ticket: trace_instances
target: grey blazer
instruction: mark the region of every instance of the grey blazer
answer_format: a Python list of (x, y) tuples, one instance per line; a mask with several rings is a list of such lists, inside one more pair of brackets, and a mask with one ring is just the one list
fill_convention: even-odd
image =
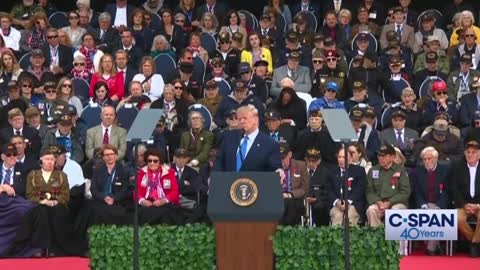
[[(406, 46), (413, 50), (414, 49), (415, 39), (415, 35), (414, 30), (411, 26), (407, 25), (404, 22), (401, 38), (401, 44), (402, 46)], [(381, 48), (382, 50), (386, 48), (388, 46), (388, 42), (386, 38), (386, 33), (391, 30), (396, 31), (394, 22), (393, 24), (389, 24), (384, 26), (381, 33), (380, 38), (380, 42)]]
[[(397, 136), (394, 129), (392, 128), (387, 128), (380, 133), (380, 140), (382, 145), (387, 143), (396, 146), (394, 147), (398, 147), (397, 140)], [(411, 140), (413, 140), (413, 142), (417, 141), (419, 138), (417, 131), (414, 130), (406, 127), (404, 129), (404, 144), (406, 144)]]
[[(118, 160), (122, 160), (125, 156), (127, 144), (126, 141), (127, 131), (123, 128), (112, 124), (110, 133), (109, 144), (114, 145), (118, 150)], [(85, 153), (88, 159), (90, 159), (93, 157), (94, 149), (97, 148), (102, 147), (103, 141), (102, 126), (98, 125), (87, 130), (87, 135), (85, 147)]]
[[(311, 79), (310, 72), (308, 68), (303, 66), (298, 66), (297, 70), (294, 75), (292, 79), (295, 84), (295, 91), (299, 92), (310, 93), (311, 88), (312, 84)], [(281, 84), (280, 85), (281, 80), (288, 76), (288, 69), (286, 64), (275, 69), (273, 73), (272, 84), (270, 92), (273, 97), (278, 97), (282, 89)]]

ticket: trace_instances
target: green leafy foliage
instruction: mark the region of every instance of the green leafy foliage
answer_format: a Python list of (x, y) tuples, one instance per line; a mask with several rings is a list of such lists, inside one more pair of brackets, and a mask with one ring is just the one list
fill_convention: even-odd
[[(206, 270), (215, 269), (215, 237), (213, 228), (205, 225), (195, 224), (196, 225), (176, 226), (144, 226), (140, 228), (139, 269), (145, 269), (154, 270), (158, 269), (167, 270), (176, 270), (180, 269), (191, 270)], [(112, 269), (119, 270), (124, 269), (129, 270), (133, 268), (133, 227), (124, 227), (101, 225), (90, 228), (88, 233), (89, 237), (90, 268), (94, 270)]]
[[(343, 240), (343, 227), (322, 227), (316, 228), (294, 227), (279, 227), (273, 239), (274, 252), (276, 259), (276, 270), (285, 270), (308, 269), (317, 270), (337, 270), (344, 269), (345, 254)], [(350, 269), (355, 270), (399, 270), (398, 242), (384, 240), (385, 236), (383, 227), (376, 228), (364, 227), (350, 227)]]

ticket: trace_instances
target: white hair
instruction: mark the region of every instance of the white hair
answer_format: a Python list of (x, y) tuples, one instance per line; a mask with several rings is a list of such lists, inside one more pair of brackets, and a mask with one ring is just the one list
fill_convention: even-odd
[(288, 87), (293, 89), (295, 88), (295, 84), (293, 80), (291, 78), (287, 77), (283, 78), (280, 82), (280, 84), (281, 88), (285, 88)]
[(465, 17), (471, 18), (470, 19), (472, 23), (472, 25), (476, 23), (475, 22), (474, 17), (472, 12), (467, 10), (465, 10), (461, 12), (462, 18)]
[(424, 158), (424, 155), (428, 153), (431, 153), (434, 157), (434, 158), (438, 159), (439, 155), (438, 151), (433, 147), (431, 146), (427, 146), (429, 147), (426, 147), (422, 150), (420, 154), (421, 158)]

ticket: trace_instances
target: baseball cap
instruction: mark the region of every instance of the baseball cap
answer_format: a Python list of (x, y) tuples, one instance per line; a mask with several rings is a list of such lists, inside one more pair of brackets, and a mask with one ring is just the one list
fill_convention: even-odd
[(435, 81), (432, 86), (432, 91), (435, 92), (439, 91), (443, 91), (447, 89), (447, 86), (445, 82), (443, 81)]
[(472, 61), (472, 55), (470, 54), (465, 53), (463, 54), (462, 54), (460, 58), (460, 62), (470, 63), (471, 65)]
[(355, 120), (360, 121), (362, 120), (364, 115), (363, 111), (359, 108), (355, 108), (350, 112), (349, 116), (351, 120)]
[(210, 80), (206, 82), (205, 87), (207, 89), (214, 89), (218, 87), (217, 83), (213, 80)]
[(280, 147), (280, 153), (283, 159), (286, 155), (287, 155), (290, 150), (290, 147), (288, 143), (286, 142), (281, 142), (279, 143)]
[(396, 152), (394, 147), (390, 144), (385, 144), (381, 146), (377, 152), (377, 155), (381, 156), (388, 155), (396, 155)]
[(240, 80), (236, 81), (234, 90), (237, 91), (242, 91), (247, 90), (247, 85), (243, 80)]
[(308, 149), (307, 149), (305, 154), (305, 158), (311, 159), (318, 160), (322, 157), (321, 156), (320, 150), (319, 150), (315, 148), (310, 148)]
[(320, 33), (316, 33), (313, 37), (313, 41), (316, 42), (323, 41), (325, 40), (325, 36), (324, 35)]
[(9, 143), (11, 144), (7, 144), (3, 145), (2, 150), (2, 154), (6, 155), (10, 154), (17, 155), (17, 150), (15, 146), (16, 145)]
[(436, 119), (433, 125), (433, 133), (438, 136), (444, 136), (447, 134), (448, 130), (448, 121), (443, 119)]
[(60, 124), (60, 125), (64, 126), (68, 126), (72, 125), (72, 119), (70, 115), (64, 115), (60, 117), (58, 121)]
[(211, 64), (212, 66), (221, 65), (225, 64), (224, 63), (222, 59), (223, 58), (218, 57), (214, 57), (213, 59), (212, 57)]
[(322, 117), (323, 119), (323, 116), (320, 110), (319, 109), (317, 110), (310, 110), (309, 113), (309, 117)]
[(328, 90), (334, 90), (336, 92), (340, 91), (339, 90), (339, 88), (336, 82), (332, 81), (330, 81), (326, 83), (326, 85), (325, 89)]
[(220, 33), (219, 38), (220, 43), (225, 42), (229, 42), (230, 40), (230, 34), (228, 32), (224, 31)]
[(359, 14), (363, 12), (368, 12), (368, 9), (364, 6), (360, 6), (357, 11), (357, 14)]
[(399, 56), (395, 55), (391, 55), (388, 60), (391, 65), (400, 65), (402, 62), (401, 58)]
[(335, 41), (336, 40), (334, 40), (330, 37), (326, 37), (324, 41), (324, 46), (328, 46), (326, 47), (332, 46), (336, 44)]
[(338, 57), (338, 56), (335, 50), (327, 50), (325, 53), (325, 57)]
[(297, 51), (293, 51), (288, 54), (288, 59), (297, 60), (299, 60), (300, 56), (300, 55)]
[(245, 73), (247, 73), (251, 71), (251, 68), (249, 63), (247, 62), (241, 62), (239, 65), (239, 72), (240, 74)]
[(272, 111), (268, 111), (265, 113), (265, 117), (266, 121), (271, 120), (280, 120), (281, 118), (280, 114), (275, 110), (270, 110)]
[(398, 110), (396, 111), (392, 114), (392, 118), (401, 117), (399, 118), (406, 119), (406, 115), (402, 110)]
[(72, 116), (76, 116), (77, 115), (77, 111), (76, 107), (70, 104), (71, 105), (68, 105), (67, 111), (68, 115)]
[(65, 147), (63, 145), (57, 144), (56, 144), (49, 146), (48, 149), (50, 152), (56, 156), (64, 154), (67, 152)]
[(177, 148), (174, 153), (174, 156), (177, 157), (189, 157), (190, 155), (186, 149), (181, 148)]
[(361, 33), (359, 34), (358, 35), (357, 40), (360, 41), (368, 41), (368, 35), (365, 33)]
[(298, 36), (296, 32), (291, 31), (287, 33), (286, 40), (289, 42), (295, 43), (298, 42)]
[(421, 22), (428, 21), (432, 21), (436, 18), (433, 15), (433, 14), (427, 12), (424, 16), (421, 17)]
[(365, 89), (365, 83), (362, 81), (354, 81), (352, 85), (353, 90), (361, 90)]
[(232, 36), (231, 39), (232, 41), (241, 42), (242, 42), (243, 38), (243, 34), (239, 32), (235, 32)]
[(463, 148), (467, 149), (471, 147), (476, 149), (480, 149), (480, 145), (477, 141), (473, 140), (469, 141), (465, 143), (465, 147)]
[(427, 43), (430, 43), (436, 41), (436, 42), (440, 42), (440, 38), (438, 36), (434, 35), (431, 35), (427, 37)]
[(259, 67), (261, 66), (268, 67), (268, 62), (264, 60), (259, 60), (261, 61), (257, 61), (254, 65), (254, 67)]
[(40, 49), (36, 49), (32, 50), (31, 56), (34, 57), (44, 57), (44, 54), (42, 50)]

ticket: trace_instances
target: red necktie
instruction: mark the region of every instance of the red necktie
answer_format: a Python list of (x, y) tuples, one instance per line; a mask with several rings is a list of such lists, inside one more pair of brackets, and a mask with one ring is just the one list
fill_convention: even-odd
[(106, 128), (105, 131), (103, 138), (103, 144), (109, 144), (109, 139), (108, 128)]

